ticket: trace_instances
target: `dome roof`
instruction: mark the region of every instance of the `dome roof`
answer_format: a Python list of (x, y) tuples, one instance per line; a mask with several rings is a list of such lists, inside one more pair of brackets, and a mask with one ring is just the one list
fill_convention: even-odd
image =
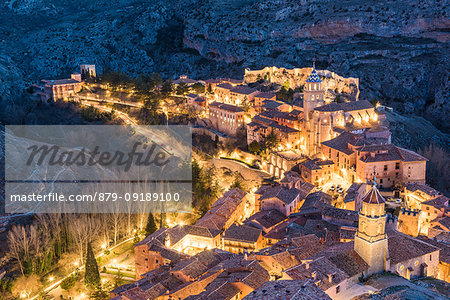
[(322, 81), (314, 68), (313, 69), (311, 73), (307, 79), (306, 82), (320, 82)]
[(369, 190), (369, 192), (362, 198), (362, 202), (364, 202), (370, 204), (381, 204), (385, 203), (385, 201), (384, 199), (375, 185)]

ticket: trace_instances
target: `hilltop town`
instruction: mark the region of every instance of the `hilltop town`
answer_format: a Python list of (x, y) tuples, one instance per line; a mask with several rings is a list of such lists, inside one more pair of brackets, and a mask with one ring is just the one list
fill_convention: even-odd
[[(183, 75), (176, 80), (163, 83), (153, 89), (161, 91), (170, 87), (167, 97), (156, 110), (162, 113), (165, 124), (187, 123), (192, 129), (194, 140), (201, 137), (202, 143), (195, 146), (197, 160), (225, 161), (241, 179), (238, 183), (220, 182), (225, 190), (198, 219), (188, 223), (177, 217), (134, 245), (134, 269), (136, 281), (115, 288), (109, 293), (111, 299), (300, 299), (348, 299), (359, 295), (377, 293), (396, 293), (388, 287), (404, 284), (423, 293), (411, 280), (433, 278), (449, 282), (449, 198), (426, 184), (427, 158), (392, 143), (391, 133), (386, 115), (394, 109), (361, 98), (359, 78), (346, 78), (327, 70), (319, 70), (314, 67), (290, 69), (267, 67), (261, 70), (246, 70), (243, 79), (220, 78), (195, 80)], [(98, 80), (94, 65), (82, 65), (80, 73), (72, 74), (70, 79), (44, 80), (30, 88), (34, 100), (46, 103), (66, 101), (108, 112), (112, 112), (126, 124), (138, 124), (143, 121), (131, 110), (140, 110), (149, 105), (133, 99), (134, 88), (121, 88), (130, 98), (111, 95), (111, 83)], [(251, 181), (246, 178), (254, 171), (267, 180)], [(430, 290), (428, 296), (445, 298), (440, 292)], [(394, 276), (391, 285), (382, 279)], [(190, 116), (184, 120), (180, 115)]]

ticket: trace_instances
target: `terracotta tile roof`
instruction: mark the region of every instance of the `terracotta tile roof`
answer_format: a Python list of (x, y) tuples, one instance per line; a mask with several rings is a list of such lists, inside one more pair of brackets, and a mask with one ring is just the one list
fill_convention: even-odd
[(434, 219), (430, 222), (433, 224), (437, 223), (441, 225), (443, 225), (441, 226), (447, 229), (450, 229), (450, 217), (446, 216), (445, 216)]
[(322, 214), (323, 217), (328, 217), (333, 219), (346, 220), (357, 223), (359, 219), (359, 215), (357, 211), (351, 210), (341, 209), (334, 207), (327, 207), (323, 209)]
[(449, 201), (450, 199), (447, 197), (442, 195), (434, 199), (422, 202), (423, 205), (429, 205), (440, 209), (441, 208), (447, 208), (449, 205)]
[(295, 255), (291, 254), (288, 250), (271, 255), (273, 259), (283, 267), (283, 269), (287, 269), (299, 264), (301, 262), (300, 261), (296, 259)]
[(214, 290), (221, 286), (225, 282), (231, 283), (236, 282), (240, 282), (248, 286), (253, 289), (256, 289), (266, 281), (270, 280), (270, 275), (261, 265), (257, 260), (247, 260), (242, 257), (244, 256), (238, 256), (238, 257), (226, 260), (221, 263), (212, 269), (210, 270), (218, 270), (222, 273), (212, 282), (208, 286), (205, 290)]
[(358, 195), (358, 192), (363, 188), (363, 184), (364, 186), (367, 184), (363, 183), (353, 183), (347, 190), (344, 199), (344, 203), (348, 203), (354, 201)]
[(197, 221), (196, 225), (218, 230), (223, 230), (226, 224), (230, 218), (235, 212), (238, 206), (242, 204), (247, 193), (237, 188), (234, 188), (224, 193), (223, 196), (218, 199), (212, 204), (211, 208), (202, 218)]
[(418, 190), (427, 194), (427, 195), (434, 196), (440, 195), (441, 193), (435, 189), (425, 184), (413, 183), (407, 183), (406, 186), (405, 186), (408, 191), (414, 192)]
[(254, 214), (249, 218), (245, 220), (244, 224), (251, 226), (250, 224), (256, 224), (252, 226), (255, 226), (259, 224), (263, 228), (270, 228), (278, 224), (286, 219), (286, 216), (277, 210), (274, 209), (270, 210), (266, 210), (258, 212)]
[(48, 85), (52, 85), (50, 86), (57, 85), (74, 84), (78, 83), (79, 84), (82, 82), (72, 79), (59, 79), (57, 80), (42, 80), (42, 82)]
[(225, 283), (215, 290), (204, 299), (206, 299), (230, 300), (233, 299), (241, 292), (240, 289), (229, 283)]
[(166, 228), (161, 228), (159, 229), (135, 245), (135, 247), (138, 246), (151, 243), (153, 239), (156, 239), (163, 243), (164, 243), (165, 238), (167, 230), (169, 230)]
[(216, 86), (217, 87), (226, 89), (230, 90), (234, 87), (230, 84), (228, 83), (221, 83)]
[(331, 112), (343, 110), (342, 105), (341, 107), (340, 103), (332, 102), (331, 103), (321, 106), (314, 108), (314, 110), (322, 112)]
[(450, 232), (441, 232), (440, 234), (436, 235), (433, 239), (439, 242), (441, 242), (445, 244), (450, 246)]
[[(424, 236), (420, 236), (417, 238), (440, 249), (439, 256), (439, 261), (445, 262), (446, 263), (450, 263), (450, 244), (449, 235), (450, 235), (448, 232), (444, 232), (431, 239)], [(443, 236), (445, 235), (444, 241), (438, 236)]]
[(339, 232), (340, 236), (340, 239), (349, 240), (354, 240), (354, 237), (356, 233), (357, 229), (358, 228), (345, 227), (341, 227)]
[(267, 190), (272, 188), (273, 186), (277, 186), (278, 184), (274, 185), (263, 185), (258, 188), (256, 192), (255, 190), (255, 194), (261, 195), (264, 194)]
[(211, 238), (215, 237), (221, 233), (221, 231), (200, 226), (194, 225), (187, 225), (181, 226), (177, 225), (169, 230), (168, 232), (170, 237), (170, 241), (172, 245), (176, 243), (184, 237), (189, 234), (190, 235), (206, 237)]
[(266, 282), (257, 289), (252, 292), (245, 297), (244, 300), (262, 300), (260, 299), (270, 300), (327, 300), (331, 298), (315, 284), (313, 280), (306, 279), (304, 280), (284, 280), (270, 281)]
[(374, 107), (369, 101), (365, 100), (358, 100), (360, 101), (355, 101), (339, 103), (345, 112), (350, 111), (367, 109), (374, 108)]
[(348, 276), (345, 272), (341, 270), (329, 260), (324, 257), (320, 257), (316, 259), (309, 262), (306, 262), (297, 266), (284, 271), (290, 277), (295, 280), (299, 280), (310, 279), (317, 283), (320, 288), (325, 291), (331, 287), (339, 284), (348, 278)]
[(196, 259), (203, 264), (209, 268), (211, 268), (226, 259), (228, 259), (234, 256), (234, 254), (229, 252), (223, 251), (218, 249), (214, 249), (212, 250), (206, 250), (199, 253), (192, 257)]
[(385, 144), (381, 145), (371, 145), (358, 147), (357, 150), (363, 152), (367, 152), (375, 154), (374, 156), (370, 155), (370, 154), (360, 157), (360, 160), (366, 162), (392, 161), (427, 161), (427, 159), (420, 155), (412, 151), (396, 146), (392, 144)]
[(423, 241), (398, 233), (388, 236), (388, 242), (389, 256), (391, 261), (391, 265), (394, 265), (398, 263), (428, 254), (434, 252), (438, 250), (438, 248)]
[(348, 277), (352, 277), (363, 272), (369, 268), (368, 264), (360, 257), (354, 249), (354, 242), (347, 242), (345, 243), (339, 243), (325, 249), (313, 255), (310, 259), (316, 259), (321, 257), (325, 257), (330, 261), (338, 268), (344, 272)]
[(280, 186), (275, 186), (265, 191), (265, 192), (260, 198), (261, 201), (266, 199), (275, 198), (276, 198), (287, 204), (289, 204), (299, 197), (300, 191), (299, 189), (293, 188), (291, 189)]
[(212, 103), (208, 105), (211, 107), (217, 107), (218, 109), (225, 110), (227, 111), (236, 113), (237, 112), (243, 112), (245, 111), (241, 108), (237, 106), (229, 104), (222, 103), (220, 102), (215, 101)]
[(235, 93), (239, 94), (248, 95), (257, 92), (257, 90), (253, 88), (246, 86), (240, 85), (242, 86), (236, 86), (229, 91)]
[(282, 125), (279, 124), (274, 122), (269, 125), (273, 128), (277, 128), (276, 129), (283, 133), (299, 133), (300, 131), (296, 129)]
[(125, 291), (121, 293), (121, 296), (124, 296), (128, 298), (128, 299), (139, 300), (148, 300), (149, 297), (148, 297), (147, 293), (142, 290), (141, 288), (137, 287), (130, 289)]
[(307, 195), (303, 204), (300, 209), (300, 212), (307, 209), (314, 207), (315, 208), (323, 208), (329, 206), (331, 206), (332, 200), (332, 196), (321, 191), (316, 191), (318, 192), (311, 193)]
[(333, 102), (330, 103), (319, 107), (317, 107), (313, 110), (324, 112), (344, 111), (345, 112), (349, 111), (362, 110), (373, 108), (373, 106), (369, 101), (365, 100), (361, 100), (359, 101), (355, 101), (339, 103)]
[(262, 107), (268, 109), (276, 110), (279, 107), (286, 104), (286, 103), (280, 101), (272, 100), (265, 100), (263, 103)]
[(290, 218), (274, 227), (270, 232), (265, 235), (266, 238), (276, 239), (280, 240), (284, 238), (287, 233), (289, 229), (289, 226), (292, 226), (292, 224), (296, 224), (297, 226), (301, 226), (305, 224), (306, 220), (304, 217), (300, 216), (295, 216), (297, 217)]
[(348, 144), (353, 142), (354, 143), (358, 139), (363, 138), (360, 136), (355, 134), (344, 132), (337, 137), (333, 139), (326, 141), (322, 142), (322, 145), (324, 145), (331, 148), (344, 153), (348, 155), (354, 152), (353, 150), (349, 149)]
[(262, 231), (263, 230), (252, 227), (245, 225), (240, 225), (232, 224), (225, 232), (223, 236), (223, 239), (228, 240), (241, 241), (251, 243), (256, 243), (261, 236), (262, 235)]
[(197, 278), (203, 274), (208, 270), (207, 266), (206, 266), (197, 260), (195, 259), (188, 259), (183, 261), (182, 261), (174, 266), (174, 268), (170, 271), (175, 272), (173, 271), (178, 271), (189, 277), (193, 279)]
[(265, 117), (261, 115), (256, 115), (252, 120), (253, 122), (264, 125), (268, 126), (274, 122), (272, 119)]
[(310, 170), (317, 170), (322, 169), (323, 166), (330, 165), (334, 165), (334, 162), (330, 160), (322, 160), (318, 158), (312, 160), (310, 159), (309, 159), (301, 163), (301, 165), (309, 169)]
[(256, 97), (270, 99), (274, 98), (276, 95), (275, 93), (271, 92), (258, 92), (256, 95)]
[(167, 288), (160, 283), (157, 283), (150, 288), (145, 290), (146, 293), (148, 297), (148, 299), (155, 299), (160, 296), (165, 294), (168, 291)]
[(380, 204), (385, 203), (385, 200), (384, 199), (375, 185), (366, 193), (367, 194), (363, 196), (362, 201), (363, 202), (370, 204)]

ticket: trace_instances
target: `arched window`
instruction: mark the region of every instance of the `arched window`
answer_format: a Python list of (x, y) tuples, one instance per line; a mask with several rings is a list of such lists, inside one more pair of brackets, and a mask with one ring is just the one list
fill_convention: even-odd
[(379, 224), (378, 225), (377, 234), (382, 234), (383, 225), (381, 223)]
[(361, 229), (360, 227), (360, 232), (364, 233), (366, 229), (366, 224), (363, 220), (360, 225)]

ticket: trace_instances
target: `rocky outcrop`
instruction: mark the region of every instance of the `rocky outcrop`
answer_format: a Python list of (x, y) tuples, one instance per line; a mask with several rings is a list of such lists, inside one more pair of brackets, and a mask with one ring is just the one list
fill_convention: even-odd
[(0, 94), (9, 95), (10, 91), (40, 79), (67, 76), (81, 63), (95, 63), (100, 72), (105, 68), (118, 69), (134, 75), (156, 71), (170, 78), (184, 73), (196, 78), (215, 77), (242, 77), (246, 68), (254, 70), (270, 66), (291, 69), (311, 66), (314, 56), (318, 69), (328, 69), (345, 77), (360, 78), (361, 99), (377, 99), (401, 112), (410, 112), (422, 115), (444, 131), (450, 131), (450, 123), (443, 121), (450, 111), (449, 92), (449, 9), (443, 0), (430, 1), (412, 0), (370, 1), (288, 0), (220, 0), (156, 0), (152, 1), (130, 0), (69, 1), (63, 0), (0, 0), (0, 57), (8, 57), (8, 63), (0, 62), (0, 66), (10, 66), (0, 70), (0, 78), (19, 77), (18, 81), (5, 80)]

